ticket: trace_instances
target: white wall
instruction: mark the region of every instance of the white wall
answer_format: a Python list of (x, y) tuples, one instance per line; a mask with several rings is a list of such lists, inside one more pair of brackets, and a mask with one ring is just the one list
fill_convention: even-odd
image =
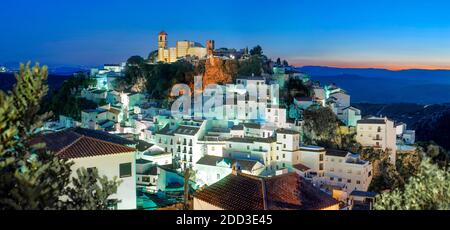
[(208, 203), (198, 199), (194, 197), (194, 210), (225, 210), (221, 208), (220, 208)]
[[(87, 169), (88, 168), (96, 167), (98, 171), (100, 176), (106, 175), (110, 180), (116, 177), (123, 182), (119, 186), (116, 194), (109, 198), (116, 199), (121, 201), (118, 205), (118, 209), (136, 209), (136, 171), (135, 158), (136, 152), (128, 153), (110, 155), (90, 157), (86, 158), (71, 159), (75, 164), (71, 167), (72, 171), (72, 177), (77, 177), (76, 170), (83, 167)], [(120, 172), (119, 165), (123, 163), (132, 163), (132, 170), (131, 168), (132, 175), (131, 177), (121, 178), (119, 176)]]

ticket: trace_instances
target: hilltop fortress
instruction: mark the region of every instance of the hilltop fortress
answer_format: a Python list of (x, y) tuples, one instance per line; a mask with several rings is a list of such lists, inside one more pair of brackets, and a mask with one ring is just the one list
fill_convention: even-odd
[(189, 41), (185, 40), (176, 42), (176, 47), (168, 47), (168, 34), (163, 31), (158, 34), (158, 62), (172, 63), (184, 58), (189, 57), (205, 58), (209, 55), (213, 55), (214, 49), (214, 41), (209, 39), (206, 43), (206, 48), (198, 42)]

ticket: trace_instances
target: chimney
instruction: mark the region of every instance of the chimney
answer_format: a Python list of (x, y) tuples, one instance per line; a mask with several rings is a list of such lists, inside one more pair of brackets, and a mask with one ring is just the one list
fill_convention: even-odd
[(232, 174), (236, 176), (241, 172), (239, 164), (236, 162), (232, 164)]

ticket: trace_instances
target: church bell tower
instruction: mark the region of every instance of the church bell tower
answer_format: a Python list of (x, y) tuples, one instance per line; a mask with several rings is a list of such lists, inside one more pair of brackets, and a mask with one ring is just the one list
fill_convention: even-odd
[(158, 61), (164, 61), (165, 59), (164, 54), (167, 47), (167, 33), (163, 31), (161, 31), (158, 35)]

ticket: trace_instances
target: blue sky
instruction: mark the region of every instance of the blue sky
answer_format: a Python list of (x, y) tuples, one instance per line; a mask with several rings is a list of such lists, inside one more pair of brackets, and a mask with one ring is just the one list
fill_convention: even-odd
[(231, 47), (240, 48), (260, 44), (268, 56), (273, 58), (280, 57), (298, 65), (328, 65), (348, 67), (382, 67), (395, 69), (404, 68), (450, 68), (450, 1), (440, 0), (395, 0), (364, 1), (360, 0), (302, 0), (282, 1), (248, 0), (205, 1), (93, 0), (62, 1), (40, 0), (2, 0), (0, 18), (0, 64), (30, 60), (38, 61), (44, 64), (94, 65), (124, 61), (130, 56), (135, 54), (146, 56), (152, 50), (156, 49), (156, 35), (161, 30), (165, 30), (169, 35), (169, 41), (173, 46), (176, 40), (194, 40), (203, 43), (208, 39), (215, 39), (217, 47)]

